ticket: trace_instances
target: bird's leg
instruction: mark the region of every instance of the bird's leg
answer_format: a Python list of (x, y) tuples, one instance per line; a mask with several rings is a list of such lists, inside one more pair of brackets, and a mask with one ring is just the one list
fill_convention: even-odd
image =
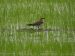
[(38, 25), (38, 29), (39, 31), (39, 27)]
[(39, 28), (39, 26), (36, 26), (37, 31)]
[(36, 29), (34, 27), (33, 25), (33, 29)]

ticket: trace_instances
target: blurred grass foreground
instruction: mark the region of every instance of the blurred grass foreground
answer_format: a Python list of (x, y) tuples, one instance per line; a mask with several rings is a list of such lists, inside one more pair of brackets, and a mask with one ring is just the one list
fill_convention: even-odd
[[(0, 56), (75, 56), (75, 0), (0, 0)], [(45, 21), (41, 28), (44, 30), (39, 31), (27, 26), (26, 24), (34, 22), (36, 20), (41, 19), (39, 18), (44, 17), (45, 19)], [(48, 30), (49, 29), (51, 30)], [(57, 29), (59, 30), (56, 30)]]

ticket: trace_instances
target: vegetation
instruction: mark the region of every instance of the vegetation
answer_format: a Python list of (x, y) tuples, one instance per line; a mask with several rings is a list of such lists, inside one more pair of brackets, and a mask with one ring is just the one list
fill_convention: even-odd
[[(0, 56), (75, 56), (75, 0), (0, 0)], [(43, 17), (45, 18), (45, 22), (42, 27), (42, 29), (51, 29), (51, 31), (39, 31), (39, 32), (34, 30), (32, 27), (32, 29), (26, 25), (26, 24), (34, 22), (34, 21), (39, 19), (41, 18)], [(53, 28), (54, 30), (54, 31), (52, 30)], [(59, 29), (58, 31), (56, 30)], [(27, 29), (24, 29), (25, 28)]]

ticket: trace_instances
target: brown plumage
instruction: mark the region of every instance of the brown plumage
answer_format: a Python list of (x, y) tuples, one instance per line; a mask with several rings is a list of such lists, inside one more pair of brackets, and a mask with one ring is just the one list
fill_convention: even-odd
[(31, 24), (26, 24), (29, 26), (37, 26), (39, 29), (39, 25), (40, 26), (44, 23), (44, 19), (46, 18), (41, 18), (41, 19)]

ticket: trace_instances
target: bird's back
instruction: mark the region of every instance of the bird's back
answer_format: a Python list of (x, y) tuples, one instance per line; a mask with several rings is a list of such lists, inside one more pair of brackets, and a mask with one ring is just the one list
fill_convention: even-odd
[(40, 21), (36, 21), (38, 22), (33, 23), (33, 25), (37, 25), (38, 26), (42, 24), (44, 22)]
[(29, 26), (39, 26), (43, 23), (43, 19), (41, 19), (31, 24), (26, 24)]

